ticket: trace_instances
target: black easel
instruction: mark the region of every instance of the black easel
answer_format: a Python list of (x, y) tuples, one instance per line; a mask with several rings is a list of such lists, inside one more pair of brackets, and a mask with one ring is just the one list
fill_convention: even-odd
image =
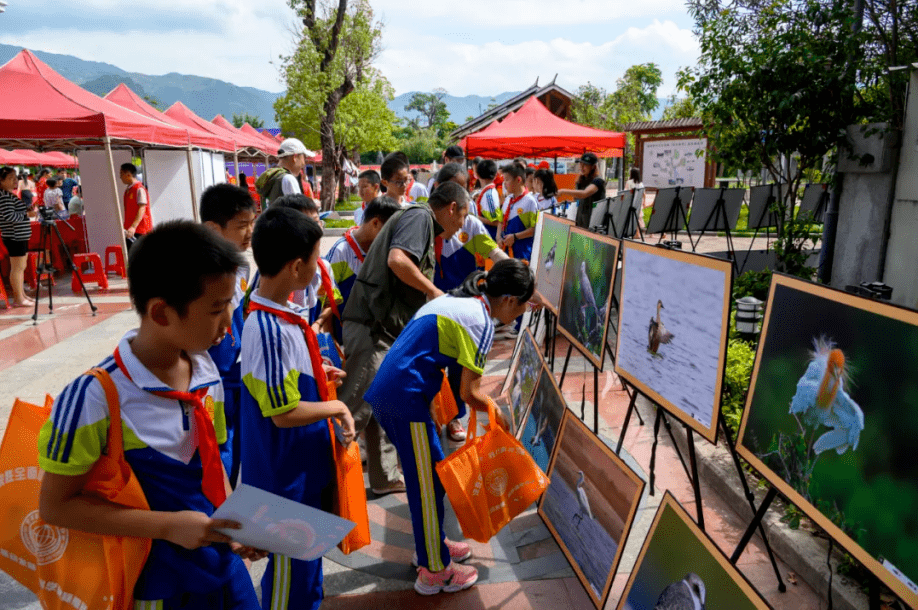
[[(732, 262), (734, 270), (737, 274), (739, 273), (738, 264), (729, 221), (726, 210), (724, 197), (727, 187), (721, 187), (719, 196), (701, 231), (701, 237), (710, 230), (715, 230), (718, 225), (718, 221), (722, 220), (727, 241), (728, 255)], [(695, 252), (698, 244), (693, 244), (693, 252)], [(714, 229), (708, 229), (713, 225)]]
[(748, 262), (751, 251), (755, 241), (761, 229), (761, 223), (767, 216), (766, 237), (766, 250), (768, 249), (770, 240), (770, 228), (772, 225), (772, 215), (774, 215), (773, 207), (777, 199), (773, 189), (777, 186), (773, 184), (761, 217), (757, 221), (757, 227), (747, 250), (747, 253), (742, 266), (739, 269), (740, 275)]
[[(593, 403), (594, 405), (594, 423), (593, 430), (595, 434), (599, 435), (598, 392), (598, 368), (590, 362), (593, 369), (594, 397)], [(559, 390), (562, 389), (567, 370), (574, 347), (573, 343), (569, 343), (568, 350), (563, 365), (560, 379), (558, 383)], [(581, 404), (581, 421), (585, 421), (585, 385), (584, 387), (584, 398)]]
[(667, 216), (661, 236), (660, 242), (667, 232), (671, 233), (673, 242), (677, 241), (679, 229), (679, 220), (681, 217), (682, 226), (686, 231), (694, 252), (695, 245), (692, 239), (691, 231), (688, 226), (688, 219), (682, 206), (681, 191), (682, 187), (678, 186), (676, 191), (672, 206)]

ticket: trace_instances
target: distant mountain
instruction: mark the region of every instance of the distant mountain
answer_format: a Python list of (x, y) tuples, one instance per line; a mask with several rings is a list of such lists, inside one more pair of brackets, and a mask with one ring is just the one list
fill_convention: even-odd
[[(473, 95), (462, 97), (447, 95), (442, 100), (446, 105), (450, 115), (450, 120), (459, 125), (465, 124), (467, 117), (477, 117), (486, 111), (489, 105), (493, 103), (500, 104), (518, 94), (520, 92), (504, 92), (493, 97)], [(406, 111), (405, 107), (410, 101), (412, 96), (417, 93), (413, 91), (400, 95), (389, 102), (389, 107), (397, 116), (405, 118), (416, 118), (420, 115), (415, 111)]]
[[(250, 87), (241, 87), (216, 79), (173, 73), (157, 76), (128, 72), (110, 64), (84, 60), (72, 56), (33, 51), (37, 57), (63, 76), (102, 97), (120, 83), (124, 83), (139, 95), (155, 98), (163, 111), (177, 101), (181, 101), (197, 114), (209, 121), (219, 113), (231, 120), (233, 113), (247, 113), (261, 118), (267, 127), (277, 127), (273, 106), (273, 102), (283, 93), (274, 93)], [(21, 51), (22, 47), (0, 44), (0, 65), (4, 64)]]

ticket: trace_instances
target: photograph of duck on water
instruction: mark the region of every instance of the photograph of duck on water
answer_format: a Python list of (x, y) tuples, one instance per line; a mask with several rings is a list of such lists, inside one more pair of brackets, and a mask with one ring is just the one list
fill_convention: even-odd
[(785, 496), (911, 607), (918, 607), (918, 587), (911, 587), (904, 582), (918, 583), (918, 462), (914, 445), (918, 434), (918, 385), (914, 379), (918, 366), (918, 313), (790, 277), (774, 275), (754, 369), (738, 439), (737, 451)]
[(539, 514), (567, 557), (596, 607), (604, 608), (612, 582), (645, 487), (644, 481), (573, 413), (568, 411), (564, 417), (556, 451), (550, 466), (550, 483), (539, 504)]
[(539, 291), (546, 301), (548, 309), (557, 315), (563, 281), (570, 229), (574, 225), (573, 221), (545, 213), (541, 215), (542, 231), (537, 263), (533, 266)]
[(623, 244), (623, 259), (615, 372), (712, 443), (716, 441), (730, 315), (732, 268), (731, 261), (625, 240)]
[(576, 227), (571, 227), (558, 315), (558, 330), (570, 341), (598, 368), (602, 369), (606, 334), (612, 296), (612, 286), (618, 262), (618, 240)]

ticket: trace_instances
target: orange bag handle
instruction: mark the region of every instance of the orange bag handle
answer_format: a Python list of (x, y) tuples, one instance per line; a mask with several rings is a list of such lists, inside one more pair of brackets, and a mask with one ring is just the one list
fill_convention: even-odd
[[(466, 445), (467, 444), (471, 443), (477, 435), (477, 409), (471, 408), (469, 428), (468, 426)], [(485, 430), (490, 430), (492, 426), (496, 425), (496, 406), (493, 400), (489, 396), (487, 400), (488, 409), (489, 423)]]
[(120, 410), (120, 404), (118, 392), (108, 372), (103, 369), (96, 367), (86, 372), (98, 380), (104, 390), (109, 409), (110, 425), (106, 453), (115, 460), (122, 460), (124, 452), (123, 433)]

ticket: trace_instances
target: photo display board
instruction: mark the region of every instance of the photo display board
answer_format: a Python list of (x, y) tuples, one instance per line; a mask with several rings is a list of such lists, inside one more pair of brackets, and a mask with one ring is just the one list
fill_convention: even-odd
[[(741, 208), (745, 195), (745, 189), (739, 188), (732, 189), (702, 188), (695, 191), (689, 223), (689, 229), (693, 232), (735, 230), (740, 214)], [(724, 222), (724, 215), (718, 208), (717, 203), (722, 197), (724, 202), (723, 209), (726, 214), (727, 223)]]
[(634, 199), (634, 189), (617, 193), (610, 203), (608, 213), (610, 216), (610, 223), (608, 229), (608, 234), (613, 237), (620, 238), (624, 237), (628, 227), (631, 209)]
[(543, 362), (542, 369), (528, 409), (517, 429), (517, 437), (543, 472), (547, 472), (552, 454), (555, 447), (564, 414), (567, 410), (566, 402), (552, 373)]
[(532, 397), (544, 366), (544, 361), (532, 334), (527, 327), (521, 334), (516, 350), (512, 359), (509, 371), (500, 394), (509, 400), (509, 422), (512, 426), (514, 432), (519, 429), (523, 417)]
[(569, 340), (600, 370), (602, 370), (605, 342), (612, 295), (612, 287), (618, 262), (619, 242), (613, 238), (600, 235), (578, 227), (571, 227), (558, 315), (558, 329)]
[(642, 171), (644, 185), (649, 187), (664, 188), (674, 186), (690, 186), (703, 187), (704, 181), (707, 141), (704, 137), (699, 139), (661, 140), (643, 140)]
[(820, 224), (824, 222), (825, 213), (828, 206), (828, 202), (831, 192), (828, 188), (828, 184), (820, 183), (812, 183), (806, 185), (797, 215), (797, 219), (808, 219), (815, 223)]
[[(688, 208), (693, 197), (694, 189), (690, 188), (674, 187), (659, 190), (655, 197), (650, 218), (644, 233), (650, 234), (669, 233), (684, 230), (685, 221), (688, 217)], [(677, 197), (681, 213), (673, 210), (677, 203)]]
[(697, 525), (668, 490), (660, 505), (636, 563), (630, 575), (617, 610), (671, 610), (717, 608), (728, 608), (732, 610), (765, 610), (771, 607), (711, 540)]
[(712, 443), (716, 442), (730, 316), (732, 268), (731, 261), (625, 240), (623, 244), (623, 265), (615, 371), (651, 399)]
[(630, 467), (583, 424), (573, 413), (568, 411), (564, 417), (557, 450), (552, 460), (549, 473), (550, 485), (540, 500), (538, 512), (566, 556), (597, 609), (605, 606), (621, 556), (641, 499), (645, 483)]
[(557, 315), (558, 311), (562, 286), (570, 229), (574, 225), (573, 221), (543, 212), (541, 216), (542, 228), (541, 241), (538, 253), (537, 265), (533, 265), (536, 275), (537, 288), (547, 302), (547, 308)]
[[(918, 313), (789, 277), (774, 275), (762, 332), (736, 450), (777, 489), (909, 605), (918, 608), (918, 517), (918, 463), (914, 442), (918, 437), (918, 384), (914, 381), (918, 365)], [(834, 522), (846, 523), (844, 530)]]

